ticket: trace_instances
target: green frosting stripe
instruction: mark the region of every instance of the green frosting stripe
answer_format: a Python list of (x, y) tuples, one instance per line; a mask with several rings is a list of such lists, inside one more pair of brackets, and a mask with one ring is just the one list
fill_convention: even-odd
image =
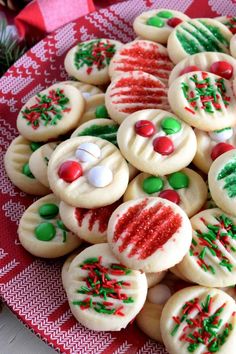
[(115, 145), (117, 145), (117, 133), (119, 126), (120, 125), (93, 125), (91, 126), (86, 128), (82, 131), (78, 133), (78, 136), (92, 136), (99, 137), (108, 141), (114, 144)]
[(234, 160), (227, 163), (221, 170), (217, 176), (217, 180), (220, 180), (224, 179), (224, 184), (223, 189), (225, 189), (230, 199), (236, 197), (236, 159), (234, 159)]
[(229, 42), (225, 36), (223, 35), (222, 34), (219, 28), (208, 24), (207, 25), (205, 21), (201, 20), (202, 21), (199, 21), (202, 25), (206, 27), (217, 40), (227, 46), (229, 46)]

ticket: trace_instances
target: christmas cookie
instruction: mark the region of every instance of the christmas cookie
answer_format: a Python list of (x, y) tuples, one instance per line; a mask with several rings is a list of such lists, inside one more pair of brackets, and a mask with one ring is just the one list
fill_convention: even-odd
[(121, 263), (133, 269), (139, 269), (145, 272), (158, 272), (169, 268), (180, 262), (188, 250), (191, 244), (192, 232), (190, 221), (184, 211), (177, 205), (167, 200), (156, 197), (150, 197), (148, 198), (141, 198), (123, 203), (114, 211), (109, 221), (107, 230), (108, 242), (112, 250)]
[(110, 205), (99, 208), (91, 209), (77, 208), (69, 205), (63, 202), (60, 203), (60, 215), (65, 225), (82, 239), (92, 244), (107, 242), (107, 227), (109, 219), (114, 210), (120, 205), (120, 200)]
[(134, 166), (141, 171), (156, 175), (165, 175), (180, 170), (189, 164), (192, 160), (196, 151), (196, 138), (192, 128), (171, 113), (166, 111), (161, 110), (147, 109), (132, 114), (122, 123), (118, 131), (117, 139), (120, 150), (127, 160)]
[(77, 127), (84, 110), (84, 100), (78, 89), (73, 86), (66, 84), (57, 84), (42, 91), (28, 100), (28, 102), (23, 106), (18, 115), (17, 120), (17, 127), (20, 133), (26, 138), (33, 141), (47, 141), (53, 138), (57, 138), (62, 135)]
[(105, 103), (105, 94), (101, 93), (91, 97), (86, 100), (85, 109), (84, 113), (81, 118), (79, 122), (79, 126), (91, 120), (99, 118), (109, 118), (109, 115), (106, 108)]
[(157, 10), (153, 10), (141, 13), (138, 17), (135, 18), (133, 25), (134, 30), (136, 34), (142, 38), (164, 44), (167, 43), (168, 38), (174, 28), (178, 25), (183, 21), (189, 20), (189, 17), (181, 12), (173, 10), (165, 9), (159, 9)]
[[(214, 74), (201, 71), (186, 73), (175, 80), (169, 88), (168, 95), (170, 105), (173, 112), (190, 125), (205, 131), (212, 131), (230, 127), (236, 124), (236, 117), (235, 113), (236, 107), (236, 100), (232, 91), (230, 81), (227, 80)], [(179, 95), (175, 95), (177, 91)]]
[(222, 17), (217, 17), (214, 19), (220, 22), (226, 26), (231, 32), (232, 34), (236, 34), (236, 17), (230, 16), (220, 16)]
[(160, 271), (162, 272), (157, 272), (145, 273), (147, 280), (148, 288), (152, 287), (157, 284), (160, 283), (165, 276), (166, 275), (166, 271)]
[(56, 84), (60, 83), (61, 84), (67, 84), (71, 85), (75, 87), (80, 91), (82, 95), (85, 100), (86, 101), (93, 96), (103, 93), (103, 91), (99, 88), (96, 86), (88, 84), (83, 82), (70, 80), (66, 80), (68, 81), (59, 82)]
[(236, 57), (236, 35), (235, 35), (231, 38), (230, 45), (230, 50), (231, 54), (235, 59)]
[(124, 196), (124, 201), (126, 201), (143, 197), (160, 197), (171, 201), (177, 204), (185, 211), (188, 216), (194, 215), (204, 204), (207, 198), (207, 189), (206, 184), (198, 173), (188, 168), (186, 168), (180, 171), (175, 172), (167, 176), (155, 176), (145, 173), (141, 173), (130, 182)]
[(216, 20), (208, 18), (202, 18), (198, 19), (193, 19), (183, 22), (177, 27), (173, 30), (168, 39), (167, 47), (169, 55), (172, 61), (176, 64), (189, 55), (192, 55), (201, 52), (221, 52), (229, 54), (229, 45), (232, 34), (228, 28)]
[(69, 275), (68, 271), (70, 266), (70, 265), (73, 260), (79, 253), (80, 252), (76, 251), (69, 255), (63, 264), (62, 268), (61, 273), (62, 284), (65, 291), (67, 290), (67, 284), (70, 282), (68, 281)]
[(95, 39), (88, 41), (79, 43), (68, 52), (65, 58), (65, 68), (69, 76), (75, 77), (77, 80), (81, 80), (83, 82), (95, 85), (100, 85), (105, 84), (109, 82), (108, 67), (111, 59), (117, 50), (122, 46), (121, 42), (109, 39)]
[(127, 326), (129, 322), (133, 319), (141, 309), (145, 301), (147, 293), (147, 282), (145, 274), (137, 270), (131, 270), (119, 263), (112, 253), (108, 244), (100, 244), (89, 247), (80, 253), (72, 262), (68, 270), (69, 276), (69, 281), (67, 285), (67, 294), (71, 310), (77, 320), (83, 325), (91, 330), (102, 331), (118, 331)]
[(169, 104), (167, 98), (167, 88), (165, 84), (154, 76), (141, 71), (133, 71), (121, 75), (115, 78), (109, 86), (105, 95), (105, 103), (110, 117), (119, 124), (132, 113), (141, 110), (151, 108), (169, 109)]
[(191, 218), (191, 222), (193, 230), (193, 236), (191, 248), (177, 267), (183, 275), (194, 282), (204, 286), (215, 287), (222, 287), (231, 285), (236, 282), (236, 218), (224, 213), (222, 210), (215, 208), (202, 211)]
[(213, 199), (218, 207), (228, 213), (236, 216), (236, 150), (231, 150), (218, 157), (212, 164), (209, 171), (208, 178), (209, 188)]
[(21, 190), (29, 194), (38, 195), (45, 195), (51, 192), (50, 191), (49, 188), (47, 188), (37, 180), (30, 169), (29, 165), (29, 161), (30, 157), (41, 145), (41, 143), (32, 142), (28, 140), (21, 136), (17, 136), (11, 143), (6, 152), (4, 159), (4, 163), (6, 172), (11, 182)]
[(202, 52), (192, 55), (188, 56), (177, 64), (171, 72), (169, 79), (169, 85), (171, 85), (175, 79), (176, 79), (180, 76), (190, 72), (201, 71), (206, 71), (222, 77), (228, 80), (233, 80), (236, 75), (236, 61), (234, 58), (227, 54), (216, 52)]
[(117, 148), (112, 143), (100, 138), (89, 136), (82, 136), (69, 139), (59, 145), (53, 153), (48, 164), (48, 174), (50, 186), (54, 192), (62, 200), (68, 204), (76, 207), (87, 208), (96, 208), (114, 203), (123, 195), (128, 184), (129, 174), (127, 163)]
[(206, 132), (195, 128), (195, 132), (197, 140), (197, 151), (193, 161), (194, 164), (205, 173), (209, 173), (208, 172), (213, 161), (218, 157), (224, 153), (235, 148), (236, 146), (236, 129), (230, 127), (210, 132)]
[(36, 256), (46, 258), (56, 258), (67, 254), (74, 250), (81, 244), (81, 240), (74, 234), (66, 228), (59, 216), (59, 200), (55, 195), (51, 194), (38, 200), (27, 209), (22, 216), (19, 224), (18, 231), (19, 239), (22, 245), (27, 251)]
[(197, 286), (188, 287), (176, 293), (168, 300), (163, 309), (160, 322), (162, 339), (168, 352), (172, 354), (181, 354), (198, 353), (206, 354), (210, 353), (229, 354), (233, 354), (236, 343), (236, 308), (235, 301), (228, 295), (224, 292), (218, 289), (213, 289)]
[(112, 80), (117, 76), (131, 71), (143, 71), (156, 77), (167, 84), (170, 73), (173, 68), (173, 64), (169, 58), (167, 50), (164, 46), (153, 42), (142, 40), (136, 40), (125, 45), (119, 50), (116, 53), (112, 59), (109, 68), (109, 73)]

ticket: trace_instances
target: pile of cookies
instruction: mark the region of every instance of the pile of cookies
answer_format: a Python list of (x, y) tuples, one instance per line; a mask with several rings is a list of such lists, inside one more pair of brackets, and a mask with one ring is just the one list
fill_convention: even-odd
[[(236, 264), (236, 36), (236, 19), (231, 17), (191, 19), (176, 10), (158, 9), (143, 13), (134, 20), (134, 29), (138, 37), (133, 42), (125, 44), (109, 39), (95, 39), (77, 44), (65, 56), (65, 69), (72, 80), (54, 84), (31, 98), (20, 110), (17, 120), (19, 135), (10, 145), (5, 156), (5, 167), (10, 180), (24, 192), (42, 197), (32, 204), (23, 214), (18, 227), (19, 239), (23, 247), (35, 256), (47, 258), (59, 257), (73, 252), (65, 262), (62, 271), (62, 279), (72, 313), (79, 322), (91, 330), (116, 331), (126, 327), (135, 317), (140, 328), (151, 338), (164, 343), (170, 354), (208, 354), (212, 353), (227, 354), (235, 352), (236, 340), (236, 306), (235, 302)], [(83, 241), (91, 245), (85, 244), (77, 250)]]

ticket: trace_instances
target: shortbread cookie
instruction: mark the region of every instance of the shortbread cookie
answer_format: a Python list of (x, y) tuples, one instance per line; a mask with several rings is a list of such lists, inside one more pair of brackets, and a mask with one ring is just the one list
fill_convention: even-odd
[(177, 267), (184, 276), (196, 283), (204, 286), (215, 287), (224, 287), (236, 283), (236, 242), (235, 238), (236, 232), (236, 218), (224, 213), (223, 211), (217, 208), (205, 210), (197, 214), (190, 219), (193, 230), (193, 238), (191, 247), (189, 252), (178, 265)]
[(112, 143), (100, 138), (89, 136), (82, 136), (69, 139), (59, 145), (53, 153), (50, 159), (48, 167), (48, 175), (50, 185), (55, 194), (68, 204), (76, 207), (87, 208), (97, 208), (111, 204), (121, 198), (124, 193), (128, 183), (129, 173), (127, 164), (120, 152)]
[(222, 77), (228, 80), (233, 80), (236, 76), (236, 59), (227, 54), (216, 52), (203, 52), (188, 56), (177, 64), (171, 72), (169, 79), (169, 85), (171, 85), (175, 79), (176, 79), (180, 76), (189, 72), (200, 71), (206, 71)]
[(218, 207), (232, 215), (236, 216), (236, 150), (232, 150), (225, 153), (216, 159), (212, 164), (209, 171), (208, 178), (209, 188), (213, 199)]
[(69, 281), (67, 285), (67, 294), (71, 310), (76, 319), (83, 325), (91, 330), (102, 331), (118, 331), (127, 326), (130, 321), (134, 318), (141, 309), (145, 301), (147, 293), (147, 282), (145, 274), (139, 271), (129, 269), (119, 263), (112, 253), (108, 244), (100, 244), (89, 247), (80, 253), (72, 262), (68, 270), (69, 276)]
[(236, 58), (236, 34), (231, 38), (230, 45), (230, 52), (233, 57)]
[(29, 165), (29, 161), (30, 157), (41, 145), (41, 143), (31, 142), (23, 137), (19, 136), (12, 141), (7, 150), (4, 159), (4, 163), (6, 172), (9, 178), (13, 184), (26, 193), (36, 195), (45, 195), (51, 192), (50, 191), (49, 188), (47, 188), (37, 180), (30, 169)]
[(77, 127), (84, 110), (84, 99), (78, 89), (73, 86), (66, 84), (56, 84), (42, 91), (28, 100), (26, 104), (22, 108), (19, 113), (17, 119), (17, 127), (20, 133), (26, 138), (33, 141), (47, 141), (50, 139), (57, 138), (62, 135)]
[(78, 247), (81, 243), (80, 238), (66, 228), (59, 216), (59, 199), (52, 194), (49, 195), (39, 199), (35, 202), (25, 211), (20, 220), (18, 231), (19, 239), (22, 245), (27, 251), (36, 256), (46, 258), (54, 258), (66, 255)]
[(147, 280), (147, 282), (148, 288), (152, 287), (161, 282), (164, 277), (165, 277), (166, 273), (166, 271), (162, 271), (160, 272), (155, 272), (149, 273), (145, 273)]
[(210, 132), (206, 132), (195, 128), (195, 132), (197, 140), (197, 151), (193, 161), (194, 164), (205, 173), (209, 173), (208, 172), (213, 161), (218, 157), (224, 153), (235, 148), (236, 146), (236, 129), (230, 127)]
[(105, 105), (105, 94), (101, 93), (88, 98), (86, 101), (84, 114), (82, 116), (79, 122), (79, 126), (91, 120), (99, 118), (109, 118), (109, 115)]
[(236, 342), (236, 308), (235, 301), (228, 295), (224, 292), (218, 289), (208, 288), (197, 286), (188, 287), (176, 293), (168, 300), (163, 309), (160, 322), (162, 339), (169, 354), (182, 354), (197, 353), (206, 354), (210, 353), (229, 354), (234, 354)]
[(77, 208), (69, 205), (63, 202), (60, 203), (60, 215), (65, 225), (82, 239), (92, 244), (101, 243), (107, 242), (107, 228), (110, 217), (115, 209), (120, 205), (121, 201), (118, 201), (110, 205), (99, 208), (91, 209)]
[(167, 43), (168, 38), (174, 28), (178, 25), (183, 21), (189, 20), (189, 17), (181, 12), (173, 10), (165, 9), (157, 9), (141, 13), (138, 17), (135, 18), (133, 25), (134, 30), (136, 34), (142, 38), (164, 44)]
[(96, 86), (88, 84), (83, 82), (70, 80), (66, 80), (68, 81), (59, 82), (56, 84), (60, 83), (63, 84), (67, 84), (71, 85), (75, 87), (80, 91), (82, 95), (85, 100), (86, 101), (93, 96), (103, 93), (103, 91), (99, 88)]
[(190, 125), (205, 131), (211, 131), (233, 126), (236, 124), (236, 117), (235, 113), (236, 109), (236, 100), (232, 91), (230, 81), (224, 79), (216, 75), (201, 71), (186, 73), (175, 80), (169, 88), (168, 95), (170, 105), (173, 112)]
[(133, 71), (121, 75), (115, 78), (109, 86), (105, 95), (105, 104), (111, 118), (119, 124), (132, 113), (141, 110), (150, 108), (161, 109), (169, 109), (169, 104), (167, 98), (167, 88), (165, 84), (154, 76), (141, 71)]
[(134, 166), (141, 171), (156, 175), (165, 175), (180, 170), (189, 164), (192, 160), (196, 151), (196, 138), (192, 128), (171, 113), (163, 110), (148, 109), (133, 113), (122, 123), (118, 131), (117, 139), (120, 150), (127, 160)]
[(189, 55), (192, 55), (201, 52), (221, 52), (229, 54), (229, 45), (232, 34), (228, 28), (216, 20), (208, 18), (202, 18), (198, 19), (191, 19), (183, 22), (174, 29), (170, 35), (168, 39), (167, 47), (169, 55), (172, 61), (176, 64)]
[(112, 250), (121, 263), (133, 269), (139, 269), (145, 272), (158, 272), (169, 268), (180, 262), (188, 250), (191, 244), (192, 232), (190, 221), (184, 211), (178, 206), (170, 201), (155, 197), (141, 198), (123, 203), (114, 211), (109, 221), (107, 230), (108, 242)]
[(77, 80), (81, 80), (83, 82), (95, 85), (100, 85), (105, 84), (109, 82), (108, 67), (111, 59), (117, 50), (122, 46), (121, 42), (110, 39), (92, 39), (92, 40), (80, 43), (71, 49), (67, 54), (65, 58), (65, 68), (69, 76), (75, 77)]
[(155, 76), (166, 84), (168, 80), (170, 73), (173, 68), (173, 64), (169, 58), (168, 53), (166, 48), (160, 44), (144, 40), (135, 40), (135, 41), (128, 43), (118, 50), (112, 59), (109, 68), (109, 73), (112, 80), (119, 75), (132, 71), (143, 71), (154, 76)]
[(31, 171), (38, 181), (44, 185), (45, 186), (49, 188), (49, 184), (47, 172), (48, 164), (50, 158), (52, 154), (55, 149), (60, 143), (60, 141), (55, 141), (57, 142), (53, 142), (45, 144), (40, 147), (34, 152), (32, 154), (30, 157), (29, 162), (29, 167)]
[(62, 284), (65, 291), (67, 290), (67, 286), (69, 282), (69, 276), (68, 272), (70, 265), (73, 260), (80, 252), (78, 252), (76, 251), (69, 255), (63, 264), (61, 272)]
[(232, 34), (236, 34), (236, 17), (235, 17), (228, 15), (229, 16), (224, 16), (213, 18), (216, 20), (220, 22), (226, 26), (231, 32)]
[(171, 201), (177, 204), (185, 211), (188, 216), (191, 216), (198, 212), (205, 202), (207, 198), (207, 187), (201, 176), (196, 172), (188, 168), (186, 168), (180, 171), (175, 172), (167, 176), (155, 176), (145, 173), (141, 173), (132, 180), (128, 186), (123, 198), (126, 201), (143, 197), (160, 197)]
[(177, 263), (175, 266), (170, 268), (169, 271), (178, 278), (184, 281), (184, 282), (191, 283), (192, 283), (192, 281), (188, 279), (187, 278), (180, 270), (179, 271), (178, 265)]

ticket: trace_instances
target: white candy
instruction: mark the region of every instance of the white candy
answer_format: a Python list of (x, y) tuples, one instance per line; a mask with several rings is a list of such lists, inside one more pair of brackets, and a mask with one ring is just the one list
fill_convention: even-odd
[(77, 159), (82, 162), (91, 162), (95, 161), (99, 159), (101, 155), (101, 151), (98, 145), (97, 145), (93, 143), (84, 143), (80, 145), (79, 146), (77, 149), (75, 154)]
[(217, 142), (223, 142), (231, 138), (233, 134), (233, 129), (231, 128), (226, 128), (221, 131), (216, 132), (218, 131), (209, 132), (209, 136), (212, 137), (210, 138)]
[(87, 99), (91, 97), (91, 94), (88, 92), (82, 92), (82, 94), (85, 100), (86, 99)]
[(154, 304), (158, 304), (161, 305), (167, 302), (167, 301), (171, 296), (171, 292), (168, 286), (167, 286), (163, 284), (159, 284), (149, 289), (147, 297), (148, 301)]
[(92, 168), (91, 169), (88, 173), (88, 179), (89, 183), (95, 187), (104, 187), (108, 185), (112, 182), (113, 178), (113, 174), (111, 170), (108, 167), (104, 166), (96, 166)]

